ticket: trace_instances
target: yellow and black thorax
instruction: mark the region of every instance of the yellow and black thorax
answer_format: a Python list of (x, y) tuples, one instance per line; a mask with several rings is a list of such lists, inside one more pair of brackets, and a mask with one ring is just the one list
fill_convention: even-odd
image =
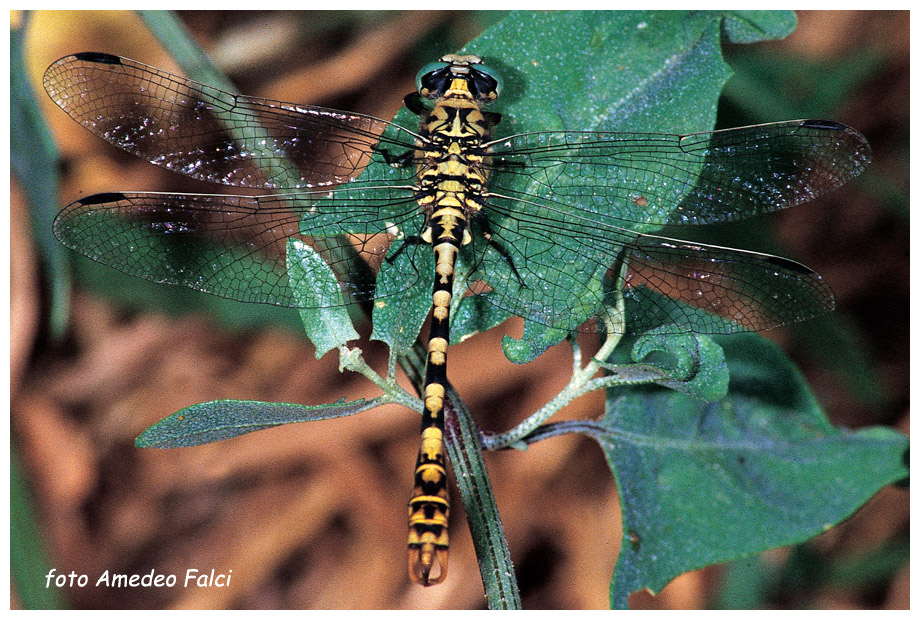
[(482, 208), (488, 172), (484, 166), (482, 145), (490, 140), (492, 128), (499, 116), (482, 110), (482, 105), (498, 98), (500, 83), (482, 64), (477, 56), (448, 55), (422, 69), (417, 80), (418, 90), (416, 100), (434, 100), (434, 107), (430, 110), (413, 106), (420, 116), (421, 150), (416, 154), (419, 162), (417, 200), (427, 218), (423, 239), (436, 245), (441, 240), (453, 238), (462, 245), (471, 241), (466, 226), (469, 216), (478, 212)]

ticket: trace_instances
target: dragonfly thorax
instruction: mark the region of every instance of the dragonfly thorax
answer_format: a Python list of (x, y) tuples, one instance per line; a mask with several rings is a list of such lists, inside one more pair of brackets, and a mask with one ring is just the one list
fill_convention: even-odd
[(480, 103), (467, 87), (475, 82), (470, 66), (456, 62), (429, 72), (428, 76), (449, 71), (454, 73), (450, 79), (452, 84), (461, 86), (449, 91), (436, 101), (432, 109), (421, 113), (419, 134), (422, 138), (419, 153), (417, 201), (428, 220), (423, 237), (428, 242), (432, 236), (431, 227), (436, 218), (451, 218), (440, 223), (445, 230), (455, 232), (458, 245), (468, 243), (470, 239), (465, 223), (469, 216), (480, 211), (484, 203), (484, 194), (488, 175), (484, 165), (482, 144), (491, 139), (491, 121), (480, 108)]

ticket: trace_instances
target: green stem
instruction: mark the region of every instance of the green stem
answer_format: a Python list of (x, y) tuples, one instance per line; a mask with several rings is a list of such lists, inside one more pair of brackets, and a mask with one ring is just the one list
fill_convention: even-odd
[(214, 66), (210, 59), (182, 23), (172, 11), (154, 10), (141, 10), (138, 14), (150, 30), (186, 74), (190, 78), (231, 93), (236, 91), (232, 82)]
[(390, 377), (383, 378), (367, 364), (363, 357), (361, 349), (344, 346), (339, 346), (340, 360), (340, 372), (346, 370), (360, 374), (380, 388), (384, 393), (384, 401), (399, 404), (418, 412), (422, 411), (424, 404), (420, 399), (408, 393)]
[[(573, 352), (573, 373), (567, 386), (555, 396), (552, 400), (513, 429), (504, 433), (490, 434), (484, 437), (483, 444), (486, 449), (495, 450), (511, 447), (520, 448), (526, 447), (525, 438), (543, 424), (553, 415), (573, 400), (608, 383), (616, 384), (615, 380), (608, 381), (611, 377), (595, 380), (591, 379), (598, 371), (605, 367), (603, 361), (611, 355), (621, 339), (623, 329), (617, 318), (622, 315), (622, 300), (618, 307), (606, 321), (607, 336), (596, 356), (589, 361), (584, 367), (580, 367), (581, 351), (574, 338), (569, 339)], [(623, 375), (618, 378), (624, 383), (647, 382), (647, 380), (635, 380)]]

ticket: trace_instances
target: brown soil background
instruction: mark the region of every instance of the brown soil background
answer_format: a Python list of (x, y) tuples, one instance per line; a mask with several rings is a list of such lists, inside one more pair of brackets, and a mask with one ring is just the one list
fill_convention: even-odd
[[(329, 422), (284, 427), (194, 449), (138, 450), (132, 441), (144, 428), (182, 407), (223, 397), (315, 404), (377, 395), (366, 381), (338, 373), (334, 353), (317, 361), (310, 343), (283, 329), (237, 332), (215, 325), (202, 315), (174, 318), (119, 309), (79, 290), (72, 297), (70, 332), (62, 342), (48, 338), (41, 266), (29, 230), (27, 209), (14, 179), (12, 197), (11, 436), (31, 488), (50, 559), (58, 571), (97, 575), (104, 571), (183, 574), (187, 568), (233, 570), (233, 588), (203, 590), (81, 588), (64, 593), (73, 608), (481, 608), (484, 603), (476, 562), (458, 499), (454, 503), (450, 576), (444, 585), (426, 590), (410, 584), (405, 571), (405, 506), (417, 444), (417, 415), (395, 406)], [(859, 325), (868, 357), (881, 380), (884, 403), (859, 402), (844, 377), (819, 364), (784, 329), (768, 333), (798, 362), (833, 423), (850, 428), (884, 423), (909, 433), (907, 286), (907, 224), (864, 190), (850, 189), (776, 217), (778, 233), (794, 256), (825, 276), (837, 294), (839, 310)], [(526, 452), (485, 455), (527, 608), (604, 608), (620, 536), (617, 491), (599, 449), (589, 440), (566, 436), (537, 444)], [(319, 32), (291, 49), (283, 14), (264, 16), (202, 12), (183, 16), (198, 41), (217, 58), (229, 63), (235, 50), (255, 49), (283, 68), (264, 79), (257, 69), (240, 69), (240, 92), (357, 110), (388, 119), (412, 86), (416, 63), (402, 61), (408, 49), (446, 31), (460, 44), (476, 33), (475, 20), (449, 13), (371, 14), (330, 36)], [(885, 57), (884, 68), (833, 117), (866, 133), (889, 191), (907, 193), (907, 164), (896, 148), (908, 126), (908, 13), (805, 13), (793, 37), (770, 45), (813, 61), (832, 62), (854, 49), (870, 48)], [(525, 367), (512, 366), (501, 354), (500, 333), (489, 332), (461, 344), (451, 351), (451, 380), (486, 430), (506, 430), (551, 398), (565, 382), (571, 358), (561, 345)], [(30, 33), (27, 62), (38, 86), (43, 69), (60, 56), (82, 50), (110, 51), (175, 71), (133, 13), (76, 13), (36, 14)], [(37, 93), (66, 165), (60, 204), (97, 191), (168, 188), (176, 180), (145, 163), (121, 156), (59, 112), (37, 85)], [(909, 521), (908, 493), (887, 487), (849, 520), (806, 545), (828, 561), (878, 547), (906, 533)], [(909, 565), (904, 565), (893, 579), (866, 589), (823, 585), (771, 606), (836, 608), (909, 608)], [(632, 607), (678, 609), (709, 607), (725, 570), (713, 567), (680, 576), (657, 596), (634, 594)], [(564, 410), (563, 418), (596, 418), (604, 402), (596, 394)], [(364, 340), (361, 345), (377, 368), (385, 366), (385, 350)], [(791, 550), (779, 548), (765, 555), (766, 562), (781, 566)], [(373, 72), (383, 66), (403, 67), (380, 81)]]

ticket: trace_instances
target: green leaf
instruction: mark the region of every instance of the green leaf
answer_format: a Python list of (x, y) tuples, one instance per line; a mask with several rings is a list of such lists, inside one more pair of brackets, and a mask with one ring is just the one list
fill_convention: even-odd
[(285, 424), (329, 419), (348, 416), (375, 407), (381, 403), (377, 399), (369, 400), (363, 399), (351, 402), (339, 402), (327, 405), (309, 406), (296, 404), (238, 400), (220, 400), (200, 403), (178, 411), (145, 430), (135, 441), (136, 446), (142, 448), (172, 448), (202, 445)]
[(657, 382), (658, 384), (710, 402), (718, 401), (727, 394), (729, 382), (729, 373), (722, 348), (713, 339), (703, 335), (689, 333), (683, 334), (673, 334), (664, 329), (650, 332), (637, 339), (632, 349), (633, 361), (653, 364), (665, 372), (668, 377)]
[(907, 476), (908, 438), (886, 428), (870, 428), (855, 432), (834, 428), (823, 415), (800, 374), (774, 344), (753, 334), (720, 338), (731, 374), (728, 397), (716, 403), (706, 403), (676, 391), (654, 388), (610, 389), (603, 424), (607, 431), (597, 437), (615, 474), (621, 499), (624, 538), (611, 587), (611, 605), (626, 608), (629, 594), (644, 587), (656, 592), (677, 575), (696, 568), (746, 557), (765, 550), (802, 541), (821, 533), (850, 515), (882, 487)]
[(726, 42), (738, 44), (751, 43), (784, 38), (790, 35), (794, 30), (797, 24), (796, 15), (790, 11), (765, 11), (739, 11), (727, 13), (723, 22), (722, 29)]
[(343, 298), (339, 283), (330, 267), (314, 249), (293, 236), (287, 243), (287, 271), (294, 299), (300, 308), (300, 314), (307, 335), (316, 348), (316, 357), (320, 358), (328, 351), (359, 337), (352, 324), (347, 310), (343, 305)]
[[(462, 52), (479, 54), (503, 76), (506, 90), (490, 109), (503, 115), (494, 136), (558, 129), (688, 133), (713, 128), (719, 93), (731, 72), (720, 56), (722, 27), (745, 41), (785, 33), (795, 18), (768, 13), (674, 12), (611, 12), (514, 13), (465, 47)], [(597, 247), (546, 240), (543, 246), (523, 229), (527, 225), (494, 209), (489, 215), (492, 227), (502, 231), (502, 250), (474, 235), (474, 243), (463, 248), (460, 258), (477, 267), (469, 281), (483, 280), (496, 291), (488, 298), (538, 324), (558, 326), (559, 316), (568, 316), (571, 330), (599, 309), (586, 303), (604, 297), (595, 290), (602, 275), (597, 265), (612, 265), (620, 252), (615, 237)], [(389, 165), (393, 158), (376, 156), (353, 187), (372, 202), (392, 202), (386, 183), (407, 184), (405, 169)], [(508, 343), (506, 349), (520, 362), (538, 355), (559, 338), (536, 326), (526, 332), (529, 344)], [(494, 169), (495, 184), (523, 194), (540, 194), (539, 180)], [(366, 214), (357, 213), (350, 220), (359, 231), (380, 222), (380, 215), (369, 209)], [(403, 349), (395, 322), (378, 329), (377, 337)], [(414, 319), (416, 311), (393, 306), (388, 299), (381, 300), (387, 307), (386, 321), (404, 316)], [(396, 123), (414, 131), (419, 119), (404, 109), (394, 119)], [(462, 333), (470, 333), (479, 324), (492, 324), (494, 317), (464, 325)], [(390, 126), (385, 135), (406, 139), (399, 130)], [(396, 208), (391, 219), (409, 224)], [(585, 253), (589, 252), (594, 270), (586, 271)], [(569, 222), (571, 238), (577, 238), (577, 223)], [(571, 306), (573, 300), (586, 300), (585, 308)], [(519, 291), (534, 303), (520, 303)], [(534, 206), (533, 218), (547, 215)], [(313, 232), (322, 222), (310, 220)], [(636, 209), (635, 203), (622, 205), (622, 209)], [(411, 325), (404, 334), (416, 331)]]
[(516, 13), (466, 46), (462, 52), (479, 54), (503, 75), (506, 88), (496, 107), (505, 116), (497, 129), (500, 134), (561, 129), (581, 131), (590, 130), (683, 132), (704, 131), (714, 125), (717, 97), (731, 70), (722, 62), (719, 47), (719, 27), (724, 15), (717, 12), (687, 12), (625, 11), (601, 12)]
[(451, 317), (451, 335), (450, 344), (457, 344), (477, 333), (485, 331), (501, 324), (512, 315), (508, 312), (488, 302), (489, 291), (481, 294), (463, 297)]
[[(714, 125), (717, 100), (730, 71), (721, 58), (719, 33), (722, 13), (646, 12), (605, 13), (569, 12), (542, 14), (518, 12), (465, 47), (463, 51), (479, 54), (505, 77), (506, 90), (494, 107), (504, 118), (496, 128), (496, 136), (557, 129), (578, 130), (686, 132), (710, 130)], [(567, 296), (543, 295), (542, 300), (556, 305), (534, 306), (527, 318), (537, 324), (569, 312), (572, 329), (589, 317), (597, 308), (583, 308), (574, 313), (569, 306), (572, 299), (594, 300), (603, 297), (595, 290), (602, 274), (585, 272), (584, 252), (592, 252), (596, 263), (614, 264), (619, 249), (615, 238), (603, 247), (586, 248), (576, 243), (558, 243), (540, 248), (533, 238), (518, 246), (515, 235), (519, 224), (512, 220), (493, 222), (509, 241), (506, 248), (514, 266), (528, 266), (525, 287), (535, 290), (563, 279)], [(556, 342), (546, 330), (533, 328), (525, 332), (526, 346), (507, 339), (503, 350), (517, 362), (528, 361)], [(506, 274), (507, 261), (480, 244), (481, 278), (495, 287), (516, 285), (518, 280)], [(522, 193), (539, 194), (542, 189), (530, 186), (516, 174), (500, 180), (501, 170), (495, 171), (496, 181)], [(544, 264), (528, 263), (522, 248), (526, 247), (528, 257), (549, 256)], [(508, 47), (507, 41), (513, 38), (518, 44)]]
[(531, 321), (526, 321), (522, 338), (518, 340), (506, 335), (502, 339), (502, 350), (509, 361), (518, 364), (523, 364), (531, 362), (552, 346), (558, 344), (568, 336), (568, 332), (564, 330), (551, 328)]
[(760, 556), (752, 556), (728, 564), (724, 569), (722, 584), (712, 605), (715, 609), (763, 609), (766, 605), (769, 583), (768, 568)]
[(42, 512), (37, 508), (30, 485), (30, 481), (22, 470), (14, 441), (10, 451), (9, 489), (10, 495), (10, 584), (20, 607), (24, 609), (65, 609), (66, 605), (61, 589), (54, 587), (47, 587), (44, 578), (59, 566), (51, 561), (45, 548), (40, 525)]
[[(714, 126), (717, 98), (730, 71), (721, 60), (719, 48), (720, 13), (600, 12), (531, 13), (514, 13), (468, 45), (463, 51), (479, 54), (503, 75), (507, 89), (491, 109), (504, 115), (496, 130), (496, 137), (530, 131), (546, 131), (551, 129), (680, 132), (704, 131)], [(515, 299), (518, 288), (536, 291), (564, 279), (566, 295), (545, 295), (522, 314), (533, 323), (544, 324), (569, 315), (572, 329), (589, 318), (596, 307), (570, 308), (573, 299), (595, 300), (600, 274), (585, 271), (584, 249), (577, 244), (548, 244), (544, 249), (518, 229), (522, 223), (494, 212), (492, 226), (503, 233), (502, 252), (474, 235), (474, 243), (464, 247), (460, 258), (477, 267), (469, 281), (483, 280), (500, 294), (486, 299)], [(375, 203), (393, 201), (385, 188), (387, 179), (406, 184), (405, 170), (391, 166), (385, 157), (375, 157), (353, 188)], [(531, 359), (562, 338), (536, 326), (525, 332), (531, 343), (505, 347), (519, 361)], [(590, 248), (596, 265), (613, 264), (620, 249), (613, 238), (601, 248)], [(537, 193), (523, 175), (505, 175), (508, 186), (516, 192)], [(350, 219), (358, 231), (381, 221), (380, 215), (371, 210)], [(404, 109), (396, 117), (394, 122), (414, 131), (419, 119)], [(415, 312), (393, 307), (386, 297), (387, 317), (415, 317)], [(386, 325), (376, 333), (382, 340), (396, 343), (395, 325)], [(462, 327), (462, 334), (476, 329), (475, 324), (491, 324), (490, 318)], [(512, 273), (511, 265), (519, 266), (525, 282)], [(387, 131), (395, 137), (400, 132), (390, 127)], [(311, 220), (311, 231), (321, 223)], [(403, 217), (394, 211), (392, 220)]]
[[(729, 73), (719, 55), (718, 14), (651, 13), (563, 13), (546, 14), (516, 13), (463, 49), (480, 55), (504, 75), (506, 90), (495, 106), (504, 119), (496, 128), (496, 136), (553, 129), (584, 130), (689, 132), (713, 127), (718, 94)], [(507, 274), (507, 259), (481, 247), (481, 278), (505, 295), (516, 298), (515, 287), (537, 292), (537, 302), (523, 316), (537, 325), (569, 315), (569, 328), (575, 328), (597, 311), (597, 307), (571, 308), (572, 300), (595, 300), (604, 297), (596, 290), (603, 273), (586, 271), (586, 265), (614, 264), (620, 249), (614, 237), (600, 247), (546, 240), (543, 248), (515, 219), (496, 217), (493, 226), (503, 231), (507, 253), (524, 278), (524, 283)], [(528, 361), (562, 339), (546, 330), (534, 327), (525, 331), (526, 344), (505, 340), (504, 351), (517, 363)], [(495, 171), (495, 183), (525, 194), (540, 195), (539, 181)], [(552, 290), (553, 285), (565, 291), (565, 295), (539, 294), (540, 289)], [(510, 49), (506, 42), (511, 36), (520, 42)], [(535, 207), (534, 217), (551, 216)], [(572, 238), (578, 235), (577, 226), (570, 222)]]
[(414, 344), (431, 307), (431, 291), (435, 264), (430, 245), (416, 241), (395, 240), (390, 247), (377, 278), (376, 298), (373, 311), (373, 329), (371, 339), (386, 342), (392, 355), (404, 355)]

